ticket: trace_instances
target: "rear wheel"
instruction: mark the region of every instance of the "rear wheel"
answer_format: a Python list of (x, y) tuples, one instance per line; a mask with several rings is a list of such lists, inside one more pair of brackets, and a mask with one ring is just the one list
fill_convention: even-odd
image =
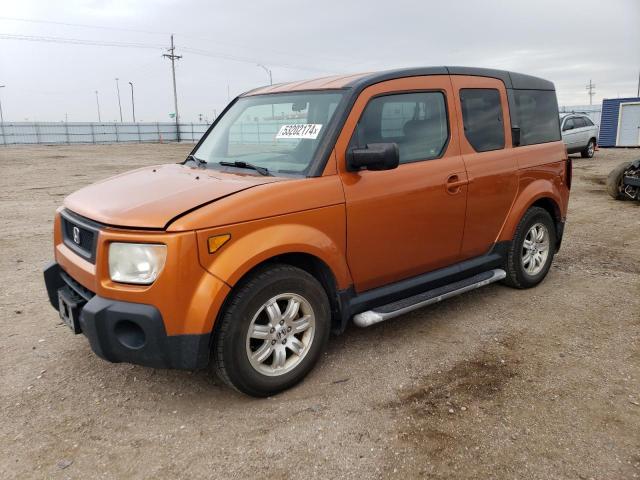
[(287, 265), (277, 264), (257, 271), (241, 284), (233, 294), (222, 316), (214, 338), (213, 351), (213, 365), (218, 376), (234, 388), (249, 395), (261, 397), (275, 394), (296, 384), (308, 373), (317, 361), (327, 342), (330, 330), (330, 308), (326, 293), (320, 283), (312, 276), (303, 270)]
[(623, 194), (623, 182), (624, 172), (630, 167), (633, 162), (624, 162), (616, 167), (614, 170), (612, 170), (608, 176), (606, 183), (606, 189), (610, 196), (617, 200), (622, 200), (627, 197)]
[(585, 149), (581, 151), (581, 156), (584, 158), (591, 158), (594, 156), (595, 150), (595, 140), (591, 139), (590, 139)]
[(506, 268), (507, 272), (505, 283), (510, 286), (517, 288), (530, 288), (540, 283), (548, 273), (555, 253), (556, 233), (552, 217), (545, 209), (538, 207), (532, 207), (525, 214), (519, 223), (509, 249)]

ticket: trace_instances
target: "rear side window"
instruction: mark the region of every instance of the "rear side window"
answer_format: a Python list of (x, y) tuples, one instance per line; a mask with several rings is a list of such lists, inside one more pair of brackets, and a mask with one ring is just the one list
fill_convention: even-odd
[(594, 126), (594, 124), (591, 119), (587, 117), (583, 117), (585, 122), (586, 122), (586, 126)]
[(504, 148), (504, 125), (499, 92), (495, 89), (461, 89), (460, 94), (465, 136), (476, 152), (481, 152), (500, 149)]
[(539, 90), (511, 90), (510, 95), (510, 103), (512, 119), (512, 125), (520, 128), (520, 146), (551, 142), (560, 140), (559, 116), (555, 91)]
[(582, 128), (587, 126), (587, 124), (584, 118), (582, 117), (575, 117), (574, 120), (575, 128)]
[(367, 144), (392, 142), (397, 144), (399, 149), (400, 163), (405, 163), (438, 158), (442, 155), (448, 140), (448, 131), (447, 114), (444, 95), (440, 92), (416, 92), (412, 93), (387, 95), (373, 98), (367, 105), (359, 121), (351, 141), (350, 148), (364, 148)]

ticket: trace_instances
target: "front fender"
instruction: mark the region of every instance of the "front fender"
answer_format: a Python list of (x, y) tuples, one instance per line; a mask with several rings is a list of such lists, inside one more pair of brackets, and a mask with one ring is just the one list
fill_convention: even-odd
[[(346, 288), (352, 283), (345, 258), (346, 239), (345, 214), (344, 204), (312, 210), (204, 230), (197, 231), (199, 257), (201, 265), (212, 274), (232, 287), (250, 270), (264, 261), (279, 255), (291, 253), (303, 253), (312, 255), (323, 261), (331, 270), (340, 289)], [(209, 254), (207, 242), (209, 237), (222, 234), (231, 234), (231, 239), (215, 253)]]

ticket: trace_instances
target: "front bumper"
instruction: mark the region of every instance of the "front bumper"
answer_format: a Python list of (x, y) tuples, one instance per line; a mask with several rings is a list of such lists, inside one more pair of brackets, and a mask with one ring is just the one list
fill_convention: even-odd
[(44, 279), (50, 301), (54, 309), (58, 309), (58, 289), (63, 288), (71, 288), (82, 300), (79, 320), (81, 331), (87, 338), (93, 351), (102, 358), (111, 362), (127, 362), (156, 368), (195, 369), (206, 367), (209, 361), (210, 334), (167, 335), (161, 313), (157, 308), (151, 305), (113, 300), (101, 297), (83, 287), (62, 270), (58, 263), (51, 263), (44, 270)]

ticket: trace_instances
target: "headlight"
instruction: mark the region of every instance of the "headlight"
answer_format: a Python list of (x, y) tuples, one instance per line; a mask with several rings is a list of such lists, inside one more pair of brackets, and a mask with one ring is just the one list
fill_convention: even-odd
[(149, 285), (155, 281), (164, 266), (166, 258), (166, 245), (156, 244), (116, 243), (111, 243), (109, 247), (109, 269), (111, 280), (118, 282), (136, 284)]

